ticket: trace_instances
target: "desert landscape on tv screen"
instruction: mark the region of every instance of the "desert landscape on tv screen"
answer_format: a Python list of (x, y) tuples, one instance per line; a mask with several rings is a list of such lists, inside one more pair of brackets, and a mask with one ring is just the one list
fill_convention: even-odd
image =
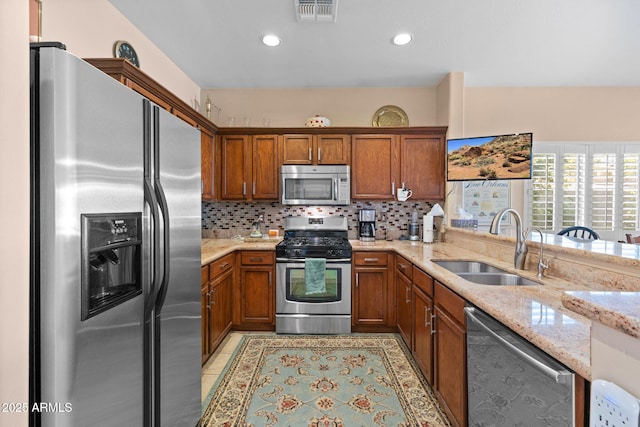
[(448, 180), (500, 179), (517, 179), (530, 178), (532, 134), (523, 134), (449, 140), (448, 149)]

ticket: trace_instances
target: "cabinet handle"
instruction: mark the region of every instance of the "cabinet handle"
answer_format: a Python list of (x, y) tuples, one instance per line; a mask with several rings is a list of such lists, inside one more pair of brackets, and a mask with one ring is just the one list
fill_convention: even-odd
[(429, 313), (430, 309), (428, 306), (425, 306), (424, 311), (424, 325), (425, 327), (430, 326), (430, 322), (429, 321), (430, 317), (428, 313)]
[(212, 304), (215, 305), (216, 305), (217, 295), (217, 289), (218, 288), (214, 289), (213, 294), (213, 300)]
[(432, 336), (433, 335), (436, 333), (435, 324), (436, 316), (435, 314), (431, 314), (431, 328), (430, 332)]
[(400, 263), (399, 265), (398, 263), (398, 267), (403, 271), (406, 270), (408, 266), (405, 264)]
[(359, 273), (356, 273), (356, 282), (355, 284), (357, 289), (359, 286)]
[(246, 182), (243, 182), (243, 186), (242, 195), (245, 196), (246, 194)]
[(201, 194), (204, 194), (204, 181), (205, 180), (201, 179)]
[(391, 195), (394, 196), (395, 194), (395, 182), (392, 182)]
[(252, 262), (261, 262), (263, 261), (263, 257), (251, 257), (250, 260)]
[(406, 304), (410, 304), (411, 300), (410, 299), (409, 291), (410, 293), (410, 288), (406, 287), (405, 289), (406, 293), (405, 300), (406, 298)]
[(318, 162), (321, 161), (321, 149), (322, 148), (318, 147)]
[(210, 310), (211, 308), (211, 292), (209, 292), (211, 291), (207, 292), (207, 309)]
[(309, 147), (308, 152), (308, 159), (311, 163), (312, 159), (312, 149), (313, 148)]
[(377, 258), (364, 258), (364, 262), (371, 262), (376, 263), (380, 260)]
[(254, 180), (252, 187), (252, 195), (255, 195), (256, 193), (256, 183)]
[(229, 266), (230, 264), (228, 262), (226, 262), (224, 263), (220, 266), (221, 271), (222, 270)]

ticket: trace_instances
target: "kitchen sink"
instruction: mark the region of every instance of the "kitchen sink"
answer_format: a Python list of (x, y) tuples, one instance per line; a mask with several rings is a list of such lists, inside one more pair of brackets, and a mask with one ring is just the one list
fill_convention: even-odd
[(458, 276), (467, 280), (478, 284), (498, 286), (522, 286), (541, 285), (538, 283), (518, 275), (507, 273), (457, 273)]
[(478, 261), (443, 260), (431, 260), (436, 264), (454, 273), (508, 273), (508, 272), (497, 267)]
[(536, 282), (483, 262), (477, 261), (443, 260), (431, 260), (436, 264), (454, 273), (465, 280), (479, 284), (497, 286), (522, 286), (541, 285)]

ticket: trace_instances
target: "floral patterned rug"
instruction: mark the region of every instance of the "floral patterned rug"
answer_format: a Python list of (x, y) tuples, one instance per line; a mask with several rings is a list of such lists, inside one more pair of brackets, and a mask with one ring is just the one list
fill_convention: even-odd
[(248, 335), (244, 337), (235, 356), (228, 364), (219, 380), (201, 420), (201, 427), (226, 426), (296, 426), (321, 427), (370, 426), (399, 426), (442, 427), (450, 425), (437, 403), (434, 395), (413, 361), (400, 337), (394, 334), (364, 335), (317, 336), (295, 335)]

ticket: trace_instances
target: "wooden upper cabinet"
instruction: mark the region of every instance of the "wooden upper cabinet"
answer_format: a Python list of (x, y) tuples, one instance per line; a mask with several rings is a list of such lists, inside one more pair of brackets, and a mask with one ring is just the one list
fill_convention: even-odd
[(445, 145), (444, 136), (408, 135), (400, 135), (401, 155), (401, 185), (412, 190), (412, 200), (442, 200), (445, 196)]
[(391, 200), (395, 199), (395, 191), (399, 183), (398, 170), (399, 158), (398, 136), (390, 134), (363, 134), (361, 135), (352, 135), (352, 154), (351, 158), (352, 166), (351, 170), (352, 180), (352, 199), (360, 199)]
[(202, 130), (201, 135), (201, 191), (203, 199), (215, 199), (213, 168), (214, 161), (213, 146), (213, 136)]
[(279, 175), (277, 159), (278, 135), (253, 135), (252, 140), (252, 189), (251, 193), (252, 199), (279, 199), (279, 194), (278, 189)]
[(333, 164), (349, 164), (350, 156), (350, 146), (351, 136), (346, 134), (321, 134), (317, 135), (305, 134), (283, 134), (280, 150), (281, 160), (281, 164), (300, 165)]
[(243, 200), (247, 199), (247, 186), (251, 179), (251, 170), (249, 165), (250, 153), (249, 143), (250, 137), (246, 135), (225, 135), (221, 137), (221, 198), (227, 200)]
[(349, 165), (350, 163), (351, 147), (351, 135), (338, 134), (334, 135), (326, 134), (328, 135), (315, 135), (314, 140), (316, 143), (316, 147), (315, 151), (317, 164), (342, 164)]
[(278, 189), (278, 170), (277, 157), (278, 135), (256, 135), (250, 136), (244, 135), (224, 135), (220, 137), (220, 150), (221, 184), (220, 197), (224, 200), (277, 200), (279, 196)]

